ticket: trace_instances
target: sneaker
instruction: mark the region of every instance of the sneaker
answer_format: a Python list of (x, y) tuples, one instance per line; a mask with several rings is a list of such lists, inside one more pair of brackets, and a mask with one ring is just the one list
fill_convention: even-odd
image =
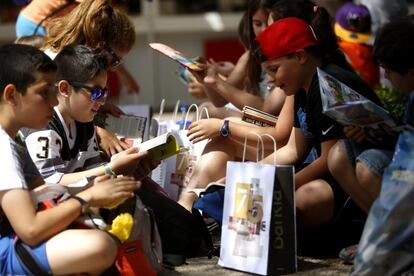
[(356, 244), (344, 248), (341, 250), (339, 254), (339, 258), (346, 264), (353, 264), (355, 257), (358, 252), (358, 244)]

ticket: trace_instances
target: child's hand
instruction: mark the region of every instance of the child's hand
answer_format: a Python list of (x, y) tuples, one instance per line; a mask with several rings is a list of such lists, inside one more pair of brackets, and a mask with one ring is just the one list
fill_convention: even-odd
[(107, 156), (110, 157), (129, 148), (130, 146), (126, 143), (125, 142), (118, 139), (116, 135), (109, 131), (99, 127), (97, 127), (96, 130), (97, 131), (97, 135), (99, 138), (100, 143), (99, 144), (100, 149), (104, 151)]
[(124, 112), (117, 106), (111, 103), (107, 102), (105, 104), (100, 107), (100, 110), (104, 112), (110, 113), (112, 115), (116, 117), (120, 117), (119, 116), (124, 114)]
[(218, 119), (210, 118), (212, 119), (204, 119), (197, 121), (193, 123), (189, 126), (189, 130), (187, 135), (189, 138), (191, 142), (196, 143), (202, 140), (207, 139), (211, 139), (219, 136), (220, 134), (220, 130), (223, 124), (223, 121)]
[(121, 152), (116, 156), (113, 159), (109, 164), (112, 170), (118, 175), (118, 174), (127, 175), (134, 175), (135, 171), (142, 159), (148, 155), (147, 151), (143, 152), (139, 152), (139, 149), (135, 147), (131, 147), (131, 148)]
[(225, 61), (219, 62), (214, 61), (214, 59), (210, 59), (209, 62), (209, 64), (213, 65), (218, 73), (226, 77), (230, 75), (230, 74), (233, 70), (235, 66), (232, 62)]
[(359, 127), (349, 126), (343, 128), (343, 131), (346, 137), (351, 140), (357, 143), (360, 143), (364, 141), (366, 137), (365, 130)]
[(94, 207), (104, 207), (113, 206), (121, 201), (134, 196), (134, 191), (140, 187), (140, 182), (135, 180), (133, 177), (125, 177), (121, 176), (116, 178), (112, 178), (109, 176), (99, 176), (101, 177), (96, 177), (92, 186), (86, 190), (78, 194), (78, 195), (88, 200), (89, 206)]
[(201, 83), (195, 80), (193, 81), (191, 81), (188, 86), (188, 91), (191, 95), (193, 97), (196, 99), (203, 99), (207, 98), (207, 96), (204, 90), (204, 85)]
[(140, 180), (141, 180), (149, 175), (160, 163), (160, 161), (148, 158), (144, 158), (142, 159), (141, 159), (135, 171), (134, 175), (135, 179)]

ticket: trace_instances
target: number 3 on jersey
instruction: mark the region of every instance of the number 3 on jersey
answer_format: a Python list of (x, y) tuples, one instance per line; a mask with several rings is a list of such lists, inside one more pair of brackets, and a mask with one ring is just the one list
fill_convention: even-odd
[[(41, 152), (36, 154), (36, 157), (40, 159), (46, 159), (49, 157), (49, 153), (50, 139), (47, 137), (41, 136), (37, 139), (41, 146)], [(57, 144), (60, 148), (61, 147), (61, 143), (60, 140), (56, 140), (56, 146)]]

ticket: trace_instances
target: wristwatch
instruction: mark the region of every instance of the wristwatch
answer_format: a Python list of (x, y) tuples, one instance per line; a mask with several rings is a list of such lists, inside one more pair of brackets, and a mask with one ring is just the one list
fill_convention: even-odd
[(70, 196), (69, 199), (71, 198), (77, 200), (81, 205), (81, 213), (82, 215), (88, 213), (89, 211), (89, 206), (88, 202), (81, 198), (81, 197), (74, 195), (75, 196)]
[(229, 120), (224, 120), (223, 126), (221, 127), (220, 131), (220, 135), (224, 138), (228, 137), (230, 133), (229, 124)]

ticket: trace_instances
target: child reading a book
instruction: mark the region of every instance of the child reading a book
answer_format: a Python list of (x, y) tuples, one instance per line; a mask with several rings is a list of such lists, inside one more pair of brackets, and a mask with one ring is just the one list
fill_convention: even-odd
[[(120, 199), (131, 197), (139, 183), (128, 177), (113, 178), (105, 177), (96, 178), (92, 186), (53, 208), (38, 212), (31, 198), (30, 191), (44, 182), (25, 147), (14, 140), (21, 127), (42, 128), (46, 126), (53, 114), (53, 106), (57, 104), (55, 84), (56, 65), (42, 52), (32, 47), (24, 45), (5, 45), (0, 47), (0, 59), (2, 63), (0, 70), (0, 141), (2, 152), (0, 171), (0, 275), (43, 275), (50, 274), (57, 275), (86, 273), (91, 274), (100, 274), (113, 263), (117, 254), (117, 243), (106, 233), (96, 229), (77, 229), (65, 230), (81, 213), (84, 208), (109, 206)], [(31, 260), (39, 267), (36, 272), (32, 270), (34, 265), (26, 266)], [(28, 256), (24, 257), (18, 252), (17, 247), (26, 252)]]
[(31, 132), (26, 138), (26, 143), (31, 156), (42, 175), (50, 182), (54, 183), (67, 184), (77, 182), (85, 177), (96, 176), (107, 174), (112, 175), (132, 175), (136, 174), (142, 177), (149, 173), (150, 169), (154, 167), (156, 162), (144, 160), (146, 153), (138, 153), (138, 148), (131, 148), (122, 152), (109, 163), (105, 163), (101, 156), (97, 145), (94, 125), (90, 124), (100, 106), (104, 103), (108, 93), (106, 86), (108, 64), (105, 54), (100, 50), (94, 50), (84, 46), (78, 45), (76, 46), (67, 46), (56, 56), (55, 61), (58, 67), (56, 79), (59, 105), (55, 107), (52, 120), (47, 129)]
[[(317, 66), (322, 68), (336, 78), (352, 87), (366, 97), (379, 102), (375, 94), (356, 74), (338, 67), (325, 58), (314, 32), (308, 24), (300, 19), (291, 17), (279, 20), (274, 23), (257, 38), (265, 61), (263, 65), (271, 79), (288, 95), (295, 95), (295, 122), (287, 145), (278, 149), (275, 153), (278, 164), (297, 164), (303, 161), (310, 147), (314, 146), (318, 153), (318, 158), (297, 173), (295, 177), (296, 201), (298, 220), (299, 225), (303, 227), (317, 227), (329, 222), (337, 215), (347, 199), (346, 195), (330, 175), (327, 166), (327, 157), (330, 149), (343, 135), (342, 126), (322, 113), (322, 106), (317, 75)], [(273, 161), (273, 156), (269, 156), (262, 161), (268, 163)], [(284, 38), (277, 40), (273, 37)]]
[[(368, 213), (375, 199), (379, 196), (381, 187), (382, 177), (385, 168), (391, 161), (394, 151), (392, 148), (393, 144), (389, 150), (375, 148), (367, 149), (349, 141), (348, 139), (340, 142), (333, 148), (328, 160), (328, 164), (331, 172), (343, 188), (364, 211)], [(378, 62), (385, 70), (386, 76), (395, 87), (409, 96), (409, 100), (406, 107), (403, 120), (404, 123), (409, 125), (414, 126), (414, 104), (413, 100), (414, 82), (414, 61), (412, 56), (406, 54), (414, 47), (414, 43), (411, 38), (414, 33), (414, 16), (407, 16), (393, 21), (383, 27), (379, 33), (375, 41), (373, 55)], [(364, 141), (365, 133), (364, 129), (348, 127), (344, 130), (348, 137), (354, 141), (359, 142)], [(346, 262), (352, 262), (356, 253), (357, 245), (343, 249), (340, 255)]]

